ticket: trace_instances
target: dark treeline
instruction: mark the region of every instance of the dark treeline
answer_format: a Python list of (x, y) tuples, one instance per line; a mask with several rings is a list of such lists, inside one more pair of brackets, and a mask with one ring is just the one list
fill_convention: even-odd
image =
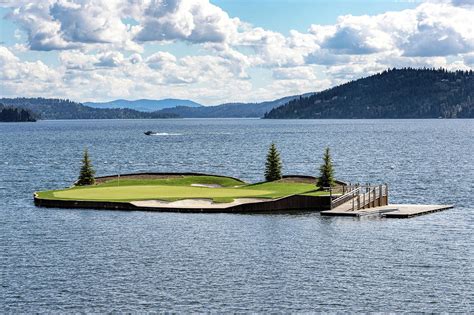
[(4, 106), (4, 105), (0, 103), (0, 122), (35, 122), (36, 120), (35, 115), (30, 111), (26, 109), (9, 106)]
[(82, 104), (65, 99), (28, 98), (2, 98), (0, 102), (6, 105), (24, 109), (31, 111), (41, 119), (46, 119), (50, 120), (59, 119), (142, 119), (165, 118), (171, 118), (178, 117), (173, 113), (143, 112), (131, 109), (123, 109), (119, 108), (111, 109), (102, 109), (89, 107)]
[(456, 71), (452, 72), (442, 69), (422, 69), (404, 68), (387, 70), (381, 73), (344, 84), (312, 95), (308, 97), (301, 97), (268, 112), (264, 118), (282, 119), (287, 118), (474, 118), (474, 71)]

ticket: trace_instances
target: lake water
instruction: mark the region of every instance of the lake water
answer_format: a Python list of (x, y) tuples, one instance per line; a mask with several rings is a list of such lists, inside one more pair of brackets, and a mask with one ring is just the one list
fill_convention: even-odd
[[(0, 124), (0, 312), (131, 312), (161, 310), (180, 312), (234, 312), (375, 311), (472, 312), (474, 304), (473, 240), (474, 212), (474, 120), (342, 120), (274, 121), (245, 119), (197, 120), (45, 121), (21, 124)], [(171, 172), (191, 171), (222, 174), (253, 181), (261, 181), (266, 150), (273, 140), (280, 149), (285, 173), (315, 175), (325, 146), (331, 147), (338, 179), (354, 182), (389, 183), (391, 203), (432, 203), (455, 204), (455, 209), (405, 220), (370, 218), (330, 218), (311, 213), (270, 215), (194, 214), (102, 211), (36, 208), (31, 201), (34, 191), (68, 186), (76, 179), (84, 146), (88, 148), (98, 175), (144, 171)], [(145, 130), (154, 130), (162, 135), (144, 136)]]

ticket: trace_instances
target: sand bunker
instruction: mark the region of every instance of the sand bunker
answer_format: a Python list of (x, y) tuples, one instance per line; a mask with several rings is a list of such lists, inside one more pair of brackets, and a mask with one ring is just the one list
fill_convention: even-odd
[(187, 199), (170, 202), (163, 201), (157, 200), (135, 201), (130, 203), (134, 205), (140, 207), (147, 207), (170, 208), (180, 208), (199, 209), (204, 208), (221, 209), (242, 204), (268, 201), (268, 199), (250, 198), (239, 198), (229, 203), (214, 203), (212, 199)]
[(191, 186), (196, 187), (215, 188), (221, 188), (222, 186), (218, 184), (191, 184)]

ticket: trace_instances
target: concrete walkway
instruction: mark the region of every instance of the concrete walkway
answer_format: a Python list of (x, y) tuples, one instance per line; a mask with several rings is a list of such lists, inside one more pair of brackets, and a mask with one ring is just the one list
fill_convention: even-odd
[(421, 215), (453, 208), (453, 205), (428, 205), (406, 204), (395, 204), (352, 211), (352, 202), (350, 207), (346, 203), (341, 206), (331, 210), (322, 211), (320, 215), (331, 216), (349, 216), (356, 217), (372, 215), (376, 215), (388, 218), (407, 218), (415, 216)]

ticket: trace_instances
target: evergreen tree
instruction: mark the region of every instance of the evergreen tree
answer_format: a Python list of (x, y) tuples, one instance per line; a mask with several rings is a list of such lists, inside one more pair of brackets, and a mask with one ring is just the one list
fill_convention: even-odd
[(367, 119), (394, 118), (474, 118), (474, 77), (470, 71), (448, 71), (444, 70), (402, 68), (404, 69), (391, 69), (375, 75), (350, 82), (304, 97), (294, 99), (282, 106), (274, 108), (267, 113), (264, 118), (290, 119), (299, 118), (313, 118), (317, 119), (326, 118), (363, 118)]
[(93, 168), (92, 167), (87, 148), (84, 151), (84, 153), (82, 161), (82, 165), (80, 170), (80, 174), (77, 182), (76, 183), (77, 186), (91, 185), (95, 184), (95, 180), (94, 176), (95, 172)]
[(326, 187), (330, 187), (335, 185), (334, 176), (334, 171), (331, 158), (329, 146), (325, 150), (325, 151), (323, 159), (323, 163), (320, 167), (320, 177), (318, 178), (317, 185), (320, 189), (322, 189)]
[(281, 170), (282, 168), (282, 164), (280, 158), (279, 152), (278, 152), (274, 143), (272, 143), (269, 149), (265, 166), (265, 177), (266, 181), (273, 181), (278, 180), (282, 178)]

